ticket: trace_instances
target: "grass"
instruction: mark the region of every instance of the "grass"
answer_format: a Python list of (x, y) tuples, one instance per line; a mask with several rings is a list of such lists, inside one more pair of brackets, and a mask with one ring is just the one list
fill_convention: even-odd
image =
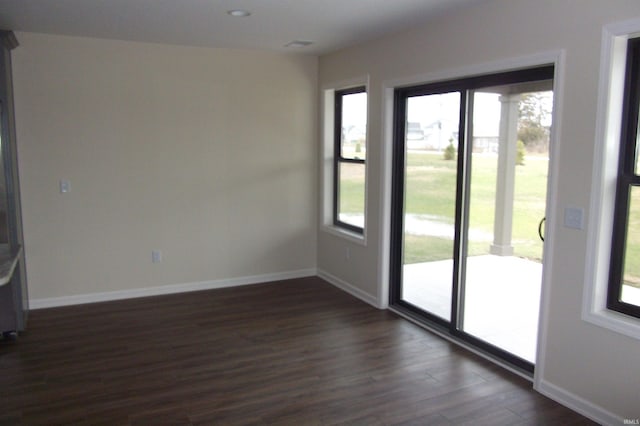
[[(456, 162), (444, 160), (442, 153), (410, 152), (407, 157), (405, 192), (405, 213), (428, 218), (440, 224), (454, 225), (455, 219), (456, 178)], [(526, 155), (524, 165), (516, 167), (512, 231), (512, 242), (514, 255), (541, 262), (543, 244), (538, 237), (538, 225), (545, 214), (546, 193), (548, 162), (547, 158)], [(497, 156), (474, 154), (472, 160), (470, 206), (470, 238), (468, 248), (469, 255), (487, 254), (492, 241), (495, 213), (496, 178)], [(450, 259), (453, 253), (453, 241), (447, 237), (414, 235), (406, 233), (405, 237), (404, 264)], [(633, 192), (625, 266), (625, 282), (640, 287), (640, 212), (640, 190)], [(364, 209), (364, 167), (345, 173), (341, 185), (341, 211), (347, 213), (362, 213)]]
[(634, 187), (631, 191), (631, 203), (629, 211), (629, 219), (626, 246), (624, 274), (624, 283), (632, 286), (640, 288), (640, 188)]
[[(405, 212), (413, 215), (427, 216), (440, 223), (453, 225), (455, 221), (456, 177), (456, 161), (445, 161), (441, 153), (428, 153), (410, 152), (407, 157)], [(541, 260), (542, 244), (537, 235), (538, 223), (544, 215), (547, 161), (543, 159), (530, 159), (525, 161), (525, 165), (516, 167), (516, 174), (513, 222), (513, 243), (516, 255), (533, 259)], [(469, 245), (469, 254), (481, 254), (489, 252), (494, 223), (497, 157), (493, 156), (473, 155), (470, 215), (470, 226), (472, 238)], [(440, 237), (412, 235), (406, 234), (405, 239), (405, 263), (414, 263), (451, 258), (453, 251), (453, 242), (449, 239)], [(341, 212), (363, 212), (362, 191), (362, 178), (359, 174), (355, 179), (343, 179), (342, 183)], [(485, 238), (473, 239), (474, 234), (482, 234)]]
[(405, 212), (412, 214), (421, 214), (435, 216), (442, 222), (450, 224), (455, 223), (455, 200), (456, 162), (443, 160), (441, 154), (408, 154), (406, 164), (407, 171), (405, 185)]
[[(407, 160), (405, 213), (430, 216), (439, 222), (453, 224), (455, 211), (456, 163), (452, 161), (445, 161), (441, 153), (409, 153)], [(512, 238), (515, 255), (537, 260), (541, 260), (542, 244), (537, 233), (539, 223), (545, 213), (547, 160), (540, 158), (532, 158), (523, 165), (516, 168)], [(474, 154), (472, 162), (469, 216), (470, 232), (468, 251), (470, 255), (487, 254), (492, 240), (495, 212), (497, 156)], [(453, 250), (440, 250), (443, 244), (432, 237), (422, 237), (417, 240), (410, 238), (405, 241), (405, 262), (411, 263), (450, 258)], [(429, 250), (419, 246), (424, 244), (430, 246)]]
[(339, 211), (343, 213), (360, 213), (364, 212), (365, 192), (365, 164), (342, 163), (340, 170), (341, 181), (339, 197), (340, 203), (340, 207)]

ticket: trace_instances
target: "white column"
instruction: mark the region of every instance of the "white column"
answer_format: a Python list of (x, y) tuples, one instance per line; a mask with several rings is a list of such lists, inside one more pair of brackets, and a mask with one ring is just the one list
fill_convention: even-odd
[(503, 256), (509, 256), (513, 254), (512, 237), (512, 227), (514, 196), (515, 173), (517, 149), (517, 132), (518, 110), (520, 95), (504, 95), (500, 97), (501, 107), (501, 112), (499, 136), (498, 161), (495, 207), (494, 230), (494, 239), (490, 249), (490, 253)]

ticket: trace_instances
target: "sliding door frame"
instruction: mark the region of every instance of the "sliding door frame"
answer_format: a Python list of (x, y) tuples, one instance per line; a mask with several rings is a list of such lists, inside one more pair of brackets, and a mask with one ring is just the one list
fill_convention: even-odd
[[(394, 93), (391, 189), (389, 305), (393, 308), (415, 320), (439, 331), (476, 347), (481, 351), (505, 361), (520, 371), (530, 374), (534, 372), (534, 364), (471, 335), (462, 330), (464, 299), (464, 274), (466, 266), (466, 237), (469, 214), (468, 196), (470, 187), (470, 177), (472, 154), (471, 144), (467, 140), (472, 133), (473, 123), (473, 92), (479, 89), (528, 82), (550, 80), (555, 81), (555, 64), (550, 63), (517, 70), (480, 75), (430, 83), (395, 88)], [(407, 101), (410, 97), (440, 94), (452, 92), (460, 92), (460, 112), (456, 188), (455, 221), (451, 309), (451, 320), (447, 321), (402, 300), (403, 238), (405, 167), (405, 144)]]

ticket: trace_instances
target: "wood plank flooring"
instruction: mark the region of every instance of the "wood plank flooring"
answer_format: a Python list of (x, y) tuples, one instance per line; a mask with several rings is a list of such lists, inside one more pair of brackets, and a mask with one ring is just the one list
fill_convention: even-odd
[(533, 391), (530, 383), (390, 313), (377, 310), (317, 278), (307, 278), (251, 286), (32, 311), (28, 330), (15, 342), (0, 342), (0, 425), (160, 425), (267, 424), (322, 425), (342, 424), (365, 425), (573, 425), (592, 424), (589, 420)]

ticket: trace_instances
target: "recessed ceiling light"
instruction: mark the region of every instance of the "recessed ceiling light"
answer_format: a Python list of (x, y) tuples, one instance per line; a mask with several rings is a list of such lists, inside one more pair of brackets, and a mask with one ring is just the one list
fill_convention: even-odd
[(236, 17), (247, 17), (251, 15), (251, 13), (245, 10), (230, 10), (226, 12), (231, 16)]
[(297, 48), (301, 48), (306, 47), (314, 43), (312, 41), (300, 40), (295, 40), (286, 44), (285, 47)]

